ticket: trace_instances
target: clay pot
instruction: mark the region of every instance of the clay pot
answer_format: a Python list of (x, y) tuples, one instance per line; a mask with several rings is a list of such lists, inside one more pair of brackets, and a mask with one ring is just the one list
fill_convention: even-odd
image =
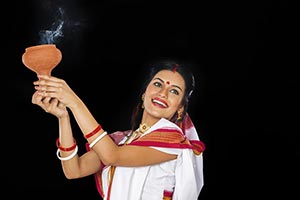
[(59, 64), (62, 58), (62, 55), (60, 50), (56, 48), (56, 45), (52, 44), (41, 44), (43, 45), (38, 45), (29, 47), (25, 49), (25, 53), (22, 56), (22, 61), (25, 66), (36, 73), (42, 75), (51, 75), (52, 70)]

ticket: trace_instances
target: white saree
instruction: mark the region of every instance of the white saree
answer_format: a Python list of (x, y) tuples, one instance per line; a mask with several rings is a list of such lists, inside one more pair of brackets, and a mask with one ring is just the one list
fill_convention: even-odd
[[(137, 141), (127, 145), (133, 145), (148, 146), (167, 153), (177, 155), (177, 159), (149, 166), (137, 167), (126, 167), (116, 166), (111, 187), (109, 185), (109, 172), (110, 166), (104, 166), (102, 171), (96, 174), (95, 175), (98, 190), (103, 199), (104, 200), (191, 200), (197, 200), (204, 183), (203, 176), (203, 157), (202, 153), (206, 146), (200, 141), (194, 126), (188, 115), (183, 129), (171, 122), (165, 119), (159, 121), (142, 135)], [(172, 142), (172, 137), (169, 142), (161, 142), (156, 136), (156, 139), (150, 135), (159, 130), (159, 131), (166, 130), (169, 134), (168, 139), (176, 133), (181, 135), (181, 138), (185, 139), (184, 143)], [(199, 147), (194, 148), (193, 142), (195, 142)], [(118, 143), (119, 145), (123, 144), (124, 139)], [(150, 138), (144, 142), (142, 138), (146, 138)], [(117, 135), (123, 132), (119, 132), (114, 133)], [(114, 137), (113, 132), (110, 137)], [(110, 198), (108, 192), (110, 189)], [(154, 138), (154, 141), (150, 140)]]

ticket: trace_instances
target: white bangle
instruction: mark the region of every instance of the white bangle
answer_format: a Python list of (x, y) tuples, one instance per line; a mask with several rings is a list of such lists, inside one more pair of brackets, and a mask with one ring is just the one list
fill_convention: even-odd
[(91, 148), (99, 141), (106, 135), (107, 135), (107, 132), (106, 131), (104, 132), (100, 135), (93, 141), (89, 144), (90, 149)]
[(57, 150), (56, 154), (58, 158), (62, 161), (66, 161), (71, 159), (77, 154), (78, 150), (78, 146), (76, 144), (76, 147), (72, 153), (73, 154), (68, 155), (70, 156), (65, 157), (61, 157), (60, 154), (60, 149), (57, 149)]

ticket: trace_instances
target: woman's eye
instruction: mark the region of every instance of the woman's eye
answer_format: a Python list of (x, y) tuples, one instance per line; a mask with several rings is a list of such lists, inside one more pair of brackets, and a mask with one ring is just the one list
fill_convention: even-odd
[(154, 82), (154, 85), (158, 87), (162, 87), (162, 84), (159, 82)]
[(171, 89), (170, 92), (174, 94), (179, 95), (179, 92), (175, 89)]

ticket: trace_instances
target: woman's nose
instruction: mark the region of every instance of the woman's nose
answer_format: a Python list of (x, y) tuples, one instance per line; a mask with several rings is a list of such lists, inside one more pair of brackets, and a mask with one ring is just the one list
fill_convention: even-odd
[(168, 93), (167, 88), (163, 88), (159, 91), (159, 95), (164, 98), (167, 98), (168, 94), (167, 96)]

